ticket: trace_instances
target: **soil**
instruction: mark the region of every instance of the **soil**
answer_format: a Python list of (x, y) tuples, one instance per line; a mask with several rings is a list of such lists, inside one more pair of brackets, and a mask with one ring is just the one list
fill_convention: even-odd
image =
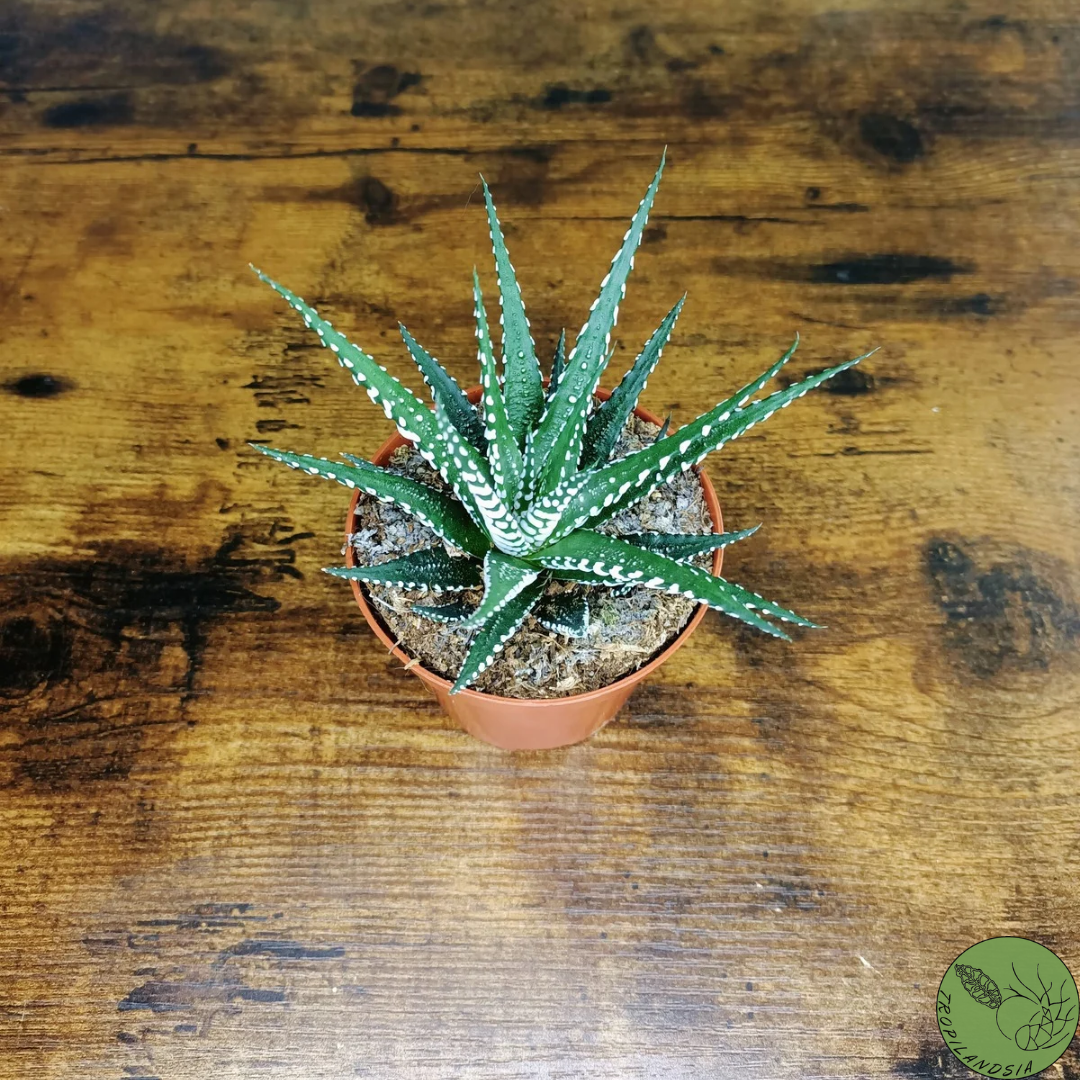
[[(697, 605), (689, 599), (635, 586), (620, 590), (552, 580), (546, 592), (583, 591), (590, 606), (590, 627), (585, 637), (576, 639), (552, 633), (530, 615), (491, 665), (469, 687), (474, 690), (512, 698), (556, 698), (597, 690), (638, 669), (664, 649), (689, 621)], [(379, 584), (360, 585), (400, 647), (434, 673), (454, 681), (474, 633), (410, 613), (412, 602), (439, 603), (432, 593)], [(645, 531), (711, 533), (713, 525), (699, 480), (692, 470), (682, 473), (596, 528), (611, 535)], [(374, 565), (441, 541), (432, 531), (396, 506), (361, 493), (351, 540), (359, 565)], [(441, 490), (447, 487), (441, 477), (427, 465), (411, 445), (397, 449), (386, 467)], [(650, 445), (660, 428), (632, 415), (613, 450), (613, 459)], [(452, 594), (473, 605), (481, 600), (480, 588)], [(693, 557), (692, 564), (708, 569), (712, 562), (712, 552)], [(447, 544), (450, 554), (463, 554)]]

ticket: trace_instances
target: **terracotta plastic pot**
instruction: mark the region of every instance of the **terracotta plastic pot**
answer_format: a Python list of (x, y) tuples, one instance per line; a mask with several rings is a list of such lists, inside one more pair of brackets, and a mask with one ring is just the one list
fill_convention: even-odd
[[(467, 688), (452, 696), (448, 693), (453, 683), (427, 669), (404, 652), (365, 597), (359, 581), (351, 582), (356, 601), (376, 636), (429, 687), (446, 713), (472, 736), (503, 749), (522, 750), (551, 749), (584, 741), (614, 717), (637, 685), (684, 644), (705, 615), (706, 605), (700, 605), (685, 628), (655, 657), (639, 669), (596, 691), (552, 699), (524, 699), (503, 697)], [(721, 511), (714, 488), (699, 467), (695, 466), (716, 532), (723, 532)], [(346, 565), (356, 566), (355, 552), (348, 538), (355, 530), (355, 513), (361, 492), (354, 492), (346, 523)], [(378, 465), (385, 465), (394, 451), (408, 442), (396, 434), (383, 445), (372, 460)], [(639, 407), (634, 413), (643, 420), (659, 425), (662, 421)], [(711, 572), (719, 575), (724, 550), (716, 549)], [(478, 385), (467, 391), (470, 402), (478, 402), (482, 388)], [(599, 388), (595, 396), (604, 401), (610, 392)]]

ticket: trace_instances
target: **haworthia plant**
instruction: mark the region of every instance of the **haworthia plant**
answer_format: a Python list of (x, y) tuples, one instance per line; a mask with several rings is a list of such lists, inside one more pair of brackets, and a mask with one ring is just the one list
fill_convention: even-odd
[(487, 184), (483, 188), (501, 303), (501, 366), (497, 361), (479, 281), (474, 272), (473, 300), (482, 390), (479, 412), (471, 405), (458, 384), (403, 326), (402, 336), (432, 395), (433, 410), (291, 291), (256, 270), (296, 311), (448, 486), (442, 491), (353, 457), (341, 463), (252, 444), (259, 451), (294, 468), (358, 489), (411, 513), (445, 543), (372, 566), (328, 569), (336, 576), (370, 582), (393, 583), (435, 595), (483, 587), (482, 600), (473, 607), (461, 600), (413, 606), (415, 613), (475, 632), (450, 693), (460, 692), (488, 668), (530, 614), (552, 633), (581, 638), (589, 633), (589, 608), (581, 589), (544, 596), (551, 579), (622, 589), (642, 587), (699, 601), (776, 637), (788, 637), (771, 619), (807, 626), (814, 624), (771, 601), (690, 564), (689, 558), (749, 536), (754, 530), (702, 536), (643, 533), (613, 537), (594, 528), (821, 383), (865, 358), (848, 360), (756, 401), (756, 395), (793, 355), (795, 344), (765, 373), (691, 423), (669, 435), (667, 425), (651, 445), (613, 460), (613, 449), (679, 317), (685, 297), (676, 302), (608, 400), (594, 409), (594, 395), (610, 355), (610, 338), (638, 246), (661, 179), (663, 158), (572, 348), (560, 337), (546, 391), (516, 276)]

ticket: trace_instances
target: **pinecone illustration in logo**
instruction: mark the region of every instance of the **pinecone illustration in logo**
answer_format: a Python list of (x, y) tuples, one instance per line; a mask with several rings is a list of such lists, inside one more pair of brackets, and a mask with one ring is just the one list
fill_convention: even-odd
[(999, 987), (990, 977), (978, 968), (956, 963), (954, 967), (962, 985), (969, 995), (977, 1002), (995, 1010), (1001, 1005), (1002, 997)]

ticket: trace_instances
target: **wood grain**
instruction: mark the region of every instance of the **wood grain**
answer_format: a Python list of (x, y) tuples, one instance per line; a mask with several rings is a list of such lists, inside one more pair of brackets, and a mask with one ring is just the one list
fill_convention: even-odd
[[(947, 1056), (934, 1025), (934, 993), (948, 962), (974, 941), (1000, 933), (1036, 937), (1080, 974), (1080, 552), (1078, 548), (1080, 259), (1080, 22), (1068, 4), (750, 3), (353, 3), (11, 0), (0, 7), (0, 654), (0, 1078), (411, 1077), (949, 1077), (969, 1074)], [(493, 185), (540, 348), (579, 323), (665, 143), (670, 162), (621, 317), (609, 387), (683, 289), (690, 300), (642, 404), (686, 423), (802, 336), (792, 377), (879, 344), (873, 359), (708, 461), (730, 527), (765, 526), (725, 562), (729, 574), (830, 627), (785, 646), (710, 614), (691, 643), (634, 695), (620, 719), (587, 744), (551, 753), (503, 755), (450, 728), (418, 681), (385, 656), (344, 590), (317, 570), (338, 557), (345, 499), (256, 457), (248, 439), (324, 454), (374, 451), (390, 428), (247, 267), (249, 261), (286, 281), (414, 387), (421, 385), (395, 335), (399, 318), (464, 381), (475, 382), (468, 278), (475, 261), (490, 281), (477, 172)], [(1080, 1077), (1077, 1042), (1050, 1075)]]

